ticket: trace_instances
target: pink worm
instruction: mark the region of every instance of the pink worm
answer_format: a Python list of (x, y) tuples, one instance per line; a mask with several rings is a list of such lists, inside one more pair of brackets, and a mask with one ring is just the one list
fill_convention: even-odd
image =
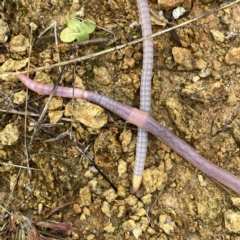
[[(141, 80), (140, 91), (140, 110), (145, 112), (149, 114), (151, 106), (151, 84), (153, 64), (153, 39), (148, 39), (143, 41), (143, 64)], [(138, 128), (137, 142), (136, 149), (136, 155), (134, 168), (133, 183), (133, 191), (137, 191), (141, 183), (144, 166), (146, 157), (147, 149), (148, 136), (148, 132), (141, 128)], [(148, 4), (147, 0), (137, 0), (137, 4), (138, 8), (141, 25), (142, 33), (142, 37), (146, 37), (152, 34), (151, 22)]]
[[(239, 194), (240, 194), (240, 179), (231, 173), (210, 162), (206, 159), (196, 152), (196, 150), (159, 123), (153, 118), (146, 113), (135, 108), (120, 103), (114, 100), (102, 95), (80, 89), (76, 89), (65, 87), (57, 87), (54, 95), (63, 97), (72, 98), (74, 92), (74, 98), (80, 98), (97, 104), (109, 110), (118, 115), (122, 118), (135, 125), (151, 133), (161, 140), (167, 145), (180, 155), (197, 168), (207, 175), (215, 179), (221, 183), (227, 186)], [(44, 94), (49, 95), (54, 86), (41, 84), (33, 81), (24, 75), (20, 74), (19, 73), (18, 77), (28, 88), (40, 94)]]

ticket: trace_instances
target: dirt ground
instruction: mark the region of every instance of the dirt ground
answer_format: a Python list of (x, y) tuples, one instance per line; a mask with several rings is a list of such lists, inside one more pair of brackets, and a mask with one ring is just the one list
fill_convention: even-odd
[[(0, 239), (104, 239), (137, 239), (166, 240), (175, 239), (223, 239), (240, 240), (240, 199), (238, 195), (202, 173), (153, 136), (149, 135), (148, 150), (142, 186), (136, 194), (131, 191), (137, 128), (106, 110), (80, 100), (75, 101), (56, 97), (52, 99), (39, 131), (34, 130), (48, 98), (28, 90), (28, 112), (25, 120), (26, 106), (26, 88), (11, 73), (7, 78), (1, 74), (52, 65), (58, 62), (58, 48), (61, 62), (102, 51), (141, 38), (141, 29), (138, 23), (138, 14), (135, 0), (52, 0), (46, 1), (11, 0), (0, 3), (0, 118)], [(154, 70), (152, 84), (152, 102), (151, 115), (198, 151), (201, 155), (234, 174), (240, 177), (240, 113), (239, 109), (240, 89), (240, 3), (232, 7), (217, 11), (194, 22), (176, 31), (182, 46), (175, 39), (170, 32), (154, 38)], [(135, 107), (139, 107), (139, 91), (142, 63), (142, 42), (89, 59), (65, 66), (61, 85), (73, 86), (103, 94), (121, 102)], [(90, 39), (107, 38), (106, 42), (89, 44), (77, 47), (60, 42), (60, 47), (56, 47), (52, 28), (39, 38), (39, 34), (53, 23), (57, 22), (57, 37), (66, 26), (67, 21), (77, 16), (94, 20), (99, 27), (91, 34)], [(187, 17), (178, 19), (174, 24), (183, 22), (204, 13), (209, 12), (227, 4), (223, 2), (198, 0)], [(30, 77), (41, 83), (54, 83), (59, 75), (59, 67), (30, 73)], [(91, 158), (115, 186), (117, 192), (89, 162), (86, 156)], [(153, 32), (158, 32), (169, 27), (152, 17)], [(156, 0), (149, 0), (150, 9), (159, 12), (160, 6)], [(48, 217), (47, 213), (64, 203), (72, 203)], [(189, 9), (190, 1), (184, 0), (181, 5)], [(84, 157), (75, 146), (81, 147), (86, 153)], [(72, 227), (79, 229), (82, 233), (75, 231)], [(51, 228), (49, 223), (57, 223)], [(29, 47), (32, 40), (32, 51)]]

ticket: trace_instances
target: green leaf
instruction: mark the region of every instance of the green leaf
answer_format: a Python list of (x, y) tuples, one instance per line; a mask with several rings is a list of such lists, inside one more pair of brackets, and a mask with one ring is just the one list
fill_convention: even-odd
[(60, 35), (60, 39), (64, 42), (71, 42), (75, 40), (76, 39), (79, 41), (89, 40), (89, 34), (93, 32), (95, 30), (96, 26), (95, 22), (92, 20), (87, 20), (82, 22), (77, 19), (71, 19), (68, 23), (68, 27), (63, 30)]
[(82, 22), (80, 20), (76, 19), (71, 19), (68, 23), (68, 28), (69, 28), (76, 32), (81, 30), (82, 26)]
[(67, 43), (74, 41), (76, 39), (78, 32), (75, 32), (69, 28), (65, 28), (61, 33), (60, 35), (60, 39), (64, 42), (68, 42)]
[(78, 42), (79, 41), (82, 41), (89, 40), (89, 34), (85, 32), (86, 33), (82, 32), (81, 34), (79, 33), (76, 38)]
[(87, 19), (86, 21), (82, 22), (83, 24), (82, 28), (86, 30), (85, 31), (89, 34), (93, 32), (94, 32), (95, 28), (96, 28), (96, 24), (93, 20)]

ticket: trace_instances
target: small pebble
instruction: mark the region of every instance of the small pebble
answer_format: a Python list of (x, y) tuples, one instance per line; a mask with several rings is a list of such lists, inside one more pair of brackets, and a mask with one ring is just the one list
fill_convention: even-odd
[(88, 186), (84, 186), (86, 187), (80, 189), (79, 196), (79, 203), (80, 207), (85, 206), (89, 206), (91, 203), (91, 192), (89, 187)]
[(225, 62), (230, 65), (236, 65), (240, 66), (240, 48), (231, 48), (225, 56)]
[(10, 42), (9, 44), (10, 48), (10, 51), (16, 53), (22, 52), (26, 52), (29, 47), (29, 41), (25, 36), (21, 35), (16, 35), (18, 36), (13, 37)]
[(225, 226), (229, 231), (233, 233), (237, 233), (240, 232), (240, 212), (236, 211), (236, 212), (230, 209), (228, 210), (224, 213), (224, 218)]
[(9, 146), (14, 145), (17, 141), (19, 137), (19, 134), (18, 127), (13, 124), (15, 123), (9, 123), (11, 124), (7, 124), (4, 129), (0, 132), (0, 145), (3, 144), (1, 145)]
[(173, 235), (174, 233), (177, 229), (177, 227), (175, 223), (174, 219), (172, 219), (169, 215), (163, 214), (159, 216), (159, 226), (165, 233), (169, 235)]

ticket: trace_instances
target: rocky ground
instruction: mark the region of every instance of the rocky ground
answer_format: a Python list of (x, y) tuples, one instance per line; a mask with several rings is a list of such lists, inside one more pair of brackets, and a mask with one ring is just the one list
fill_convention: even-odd
[[(50, 235), (56, 239), (149, 239), (153, 240), (182, 239), (240, 239), (240, 198), (237, 194), (209, 178), (184, 160), (154, 136), (149, 136), (148, 151), (142, 185), (139, 191), (134, 194), (131, 189), (136, 139), (136, 127), (126, 123), (117, 116), (95, 105), (80, 100), (76, 101), (55, 97), (51, 100), (39, 131), (34, 130), (48, 98), (29, 91), (27, 95), (28, 114), (25, 122), (26, 89), (13, 74), (8, 76), (2, 74), (47, 66), (58, 63), (58, 48), (61, 62), (102, 51), (132, 41), (141, 37), (136, 0), (90, 0), (42, 1), (12, 0), (2, 2), (0, 6), (0, 113), (1, 120), (0, 135), (0, 239), (37, 239), (37, 235), (42, 237)], [(182, 46), (169, 32), (154, 38), (154, 72), (152, 84), (152, 106), (151, 115), (168, 128), (191, 145), (203, 156), (236, 175), (240, 176), (240, 159), (239, 155), (240, 137), (240, 113), (239, 109), (240, 87), (240, 3), (233, 6), (204, 17), (176, 31)], [(100, 93), (131, 106), (138, 107), (142, 59), (142, 44), (139, 43), (89, 59), (65, 66), (62, 85), (71, 86), (75, 77), (75, 86)], [(89, 44), (77, 47), (71, 44), (63, 44), (60, 40), (60, 46), (56, 47), (52, 29), (37, 39), (38, 35), (53, 23), (57, 22), (57, 37), (66, 26), (67, 21), (77, 16), (92, 19), (99, 27), (91, 34), (90, 39), (109, 38), (106, 42)], [(194, 5), (188, 16), (176, 20), (174, 24), (180, 23), (228, 4), (221, 1), (194, 1)], [(167, 10), (173, 8), (172, 3), (190, 10), (191, 2), (187, 0), (171, 1), (150, 0), (149, 4), (152, 11)], [(31, 72), (29, 76), (42, 83), (54, 83), (59, 75), (59, 67), (41, 71)], [(117, 188), (117, 193), (78, 150), (75, 146), (79, 146), (84, 150), (86, 155), (92, 158)], [(153, 31), (157, 32), (167, 28), (164, 18), (152, 15)], [(55, 208), (57, 213), (48, 217), (47, 213)], [(62, 203), (72, 203), (65, 207)], [(82, 234), (73, 228), (80, 230)]]

